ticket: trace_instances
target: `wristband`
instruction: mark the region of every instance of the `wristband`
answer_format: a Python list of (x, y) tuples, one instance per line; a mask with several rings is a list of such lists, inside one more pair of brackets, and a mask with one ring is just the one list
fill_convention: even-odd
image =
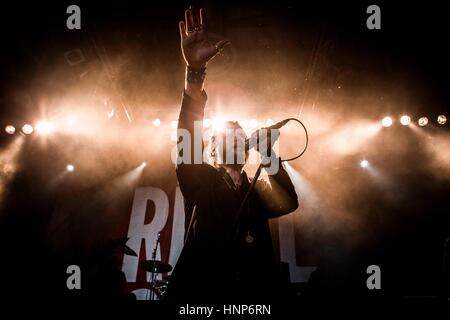
[(206, 76), (206, 67), (198, 69), (190, 68), (192, 67), (187, 66), (186, 71), (186, 78), (187, 82), (195, 84), (198, 84), (203, 83)]

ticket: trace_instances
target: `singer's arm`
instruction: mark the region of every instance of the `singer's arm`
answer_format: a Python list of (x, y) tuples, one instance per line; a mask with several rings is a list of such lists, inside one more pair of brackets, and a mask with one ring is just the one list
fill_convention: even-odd
[[(186, 86), (183, 96), (178, 122), (178, 130), (184, 130), (189, 133), (189, 143), (184, 143), (179, 155), (183, 161), (177, 165), (176, 172), (180, 188), (184, 196), (195, 201), (202, 199), (202, 194), (207, 191), (205, 188), (209, 188), (210, 181), (215, 171), (211, 166), (201, 163), (196, 163), (194, 153), (197, 149), (194, 147), (195, 141), (194, 135), (195, 133), (194, 126), (202, 124), (206, 99), (206, 95), (204, 91), (198, 91), (195, 99), (187, 91), (188, 86)], [(197, 148), (203, 155), (203, 143), (201, 148)], [(178, 143), (183, 143), (181, 134)], [(190, 150), (184, 150), (187, 146)], [(190, 154), (190, 158), (185, 156)]]
[[(191, 6), (185, 13), (185, 21), (180, 21), (179, 26), (182, 53), (186, 64), (185, 84), (181, 108), (179, 116), (178, 125), (179, 130), (185, 129), (190, 134), (190, 158), (178, 164), (176, 172), (180, 187), (184, 196), (191, 199), (196, 203), (204, 199), (203, 194), (208, 191), (211, 181), (214, 177), (215, 169), (208, 165), (202, 163), (203, 147), (202, 141), (201, 151), (194, 147), (195, 141), (201, 141), (201, 137), (195, 137), (195, 125), (202, 127), (205, 106), (207, 97), (204, 88), (205, 71), (207, 64), (228, 42), (227, 40), (221, 40), (213, 42), (208, 38), (205, 23), (205, 12), (202, 8), (198, 12)], [(202, 152), (195, 163), (196, 158), (194, 154), (195, 151)], [(198, 134), (202, 135), (201, 130)]]
[(276, 218), (285, 215), (294, 211), (298, 208), (299, 204), (297, 195), (293, 184), (285, 169), (283, 167), (279, 158), (277, 158), (279, 162), (279, 170), (273, 175), (268, 174), (270, 185), (265, 180), (258, 180), (255, 186), (257, 193), (262, 200), (265, 207), (265, 212), (268, 218)]

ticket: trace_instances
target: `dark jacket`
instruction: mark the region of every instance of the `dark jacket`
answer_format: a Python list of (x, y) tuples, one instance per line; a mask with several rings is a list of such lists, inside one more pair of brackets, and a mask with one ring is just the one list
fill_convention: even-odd
[[(167, 294), (167, 299), (183, 302), (192, 301), (202, 301), (221, 302), (248, 297), (258, 298), (261, 294), (266, 298), (269, 290), (274, 290), (278, 280), (278, 263), (274, 253), (268, 220), (287, 214), (297, 209), (298, 203), (296, 192), (286, 172), (280, 164), (278, 172), (274, 175), (269, 176), (271, 186), (262, 180), (257, 181), (254, 189), (238, 220), (237, 212), (251, 182), (244, 171), (241, 187), (236, 190), (233, 181), (224, 169), (218, 169), (206, 163), (198, 164), (179, 163), (176, 170), (178, 180), (185, 202), (185, 244), (172, 275)], [(197, 101), (184, 94), (177, 127), (189, 130), (193, 138), (194, 121), (203, 121), (206, 93), (201, 101)]]

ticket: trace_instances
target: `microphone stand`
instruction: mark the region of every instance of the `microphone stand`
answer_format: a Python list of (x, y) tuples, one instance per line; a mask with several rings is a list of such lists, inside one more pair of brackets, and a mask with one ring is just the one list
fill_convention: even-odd
[[(280, 166), (282, 162), (286, 162), (294, 160), (302, 156), (306, 152), (308, 145), (309, 141), (308, 132), (304, 124), (299, 120), (295, 118), (288, 118), (270, 126), (263, 129), (267, 129), (265, 130), (279, 129), (285, 125), (292, 120), (298, 122), (303, 128), (305, 132), (306, 138), (305, 146), (301, 152), (297, 155), (288, 159), (280, 160)], [(249, 196), (252, 191), (261, 172), (263, 166), (261, 162), (257, 170), (249, 188), (238, 210), (237, 217), (238, 221), (237, 222), (236, 234), (235, 235), (234, 240), (236, 240), (238, 235), (239, 229), (240, 216), (245, 204), (248, 200)], [(246, 141), (246, 149), (253, 147), (252, 143)], [(259, 143), (258, 136), (255, 143)], [(270, 151), (273, 152), (273, 150)]]
[[(248, 199), (261, 173), (263, 166), (261, 162), (255, 174), (248, 190), (238, 210), (237, 215), (237, 223), (236, 232), (233, 240), (237, 240), (238, 232), (239, 234), (240, 218), (244, 206)], [(289, 119), (282, 120), (271, 126), (263, 128), (263, 129), (268, 130), (279, 129), (285, 125), (291, 120), (295, 120), (301, 123), (300, 121), (294, 118), (287, 118)], [(246, 149), (249, 148), (253, 147), (250, 142), (246, 142)], [(259, 143), (259, 136), (257, 136), (256, 141), (256, 143)], [(273, 150), (270, 151), (273, 152)]]
[(244, 206), (248, 200), (249, 197), (261, 173), (263, 167), (262, 163), (260, 163), (256, 172), (249, 187), (245, 196), (241, 203), (237, 213), (237, 219), (234, 240), (235, 242), (237, 239), (239, 234), (240, 220)]
[[(250, 185), (245, 196), (241, 203), (237, 212), (237, 220), (235, 224), (235, 234), (233, 239), (233, 243), (237, 244), (239, 233), (240, 224), (242, 212), (246, 203), (248, 200), (250, 195), (253, 190), (258, 179), (261, 173), (263, 166), (262, 161), (259, 165)], [(282, 162), (286, 162), (291, 161), (297, 159), (303, 155), (306, 151), (308, 146), (309, 141), (308, 132), (304, 124), (299, 120), (295, 118), (288, 118), (273, 125), (264, 129), (279, 129), (285, 125), (288, 122), (292, 120), (298, 122), (303, 128), (305, 132), (306, 138), (305, 146), (301, 152), (297, 155), (288, 159), (280, 160), (280, 166)], [(251, 142), (246, 142), (246, 149), (253, 147)], [(258, 139), (256, 143), (259, 143)], [(270, 151), (273, 152), (273, 150)]]

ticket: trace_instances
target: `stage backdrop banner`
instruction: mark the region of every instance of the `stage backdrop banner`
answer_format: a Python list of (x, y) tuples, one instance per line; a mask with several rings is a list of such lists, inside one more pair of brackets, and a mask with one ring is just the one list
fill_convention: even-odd
[[(139, 257), (124, 255), (122, 269), (126, 277), (128, 290), (136, 295), (137, 299), (146, 299), (148, 295), (148, 284), (151, 274), (139, 269), (139, 261), (151, 259), (158, 237), (160, 232), (160, 246), (156, 252), (156, 260), (161, 260), (175, 266), (180, 253), (183, 247), (185, 218), (184, 214), (183, 197), (179, 187), (169, 194), (160, 188), (149, 186), (136, 188), (133, 197), (127, 234), (128, 240), (127, 245), (137, 253)], [(290, 282), (304, 282), (308, 281), (310, 274), (316, 268), (309, 266), (298, 266), (296, 262), (296, 252), (294, 222), (294, 216), (300, 212), (297, 211), (272, 221), (271, 226), (272, 231), (277, 228), (273, 234), (278, 236), (274, 239), (274, 244), (279, 251), (280, 260), (289, 266)], [(158, 275), (157, 279), (162, 279), (163, 275)], [(152, 215), (151, 220), (146, 216)]]

